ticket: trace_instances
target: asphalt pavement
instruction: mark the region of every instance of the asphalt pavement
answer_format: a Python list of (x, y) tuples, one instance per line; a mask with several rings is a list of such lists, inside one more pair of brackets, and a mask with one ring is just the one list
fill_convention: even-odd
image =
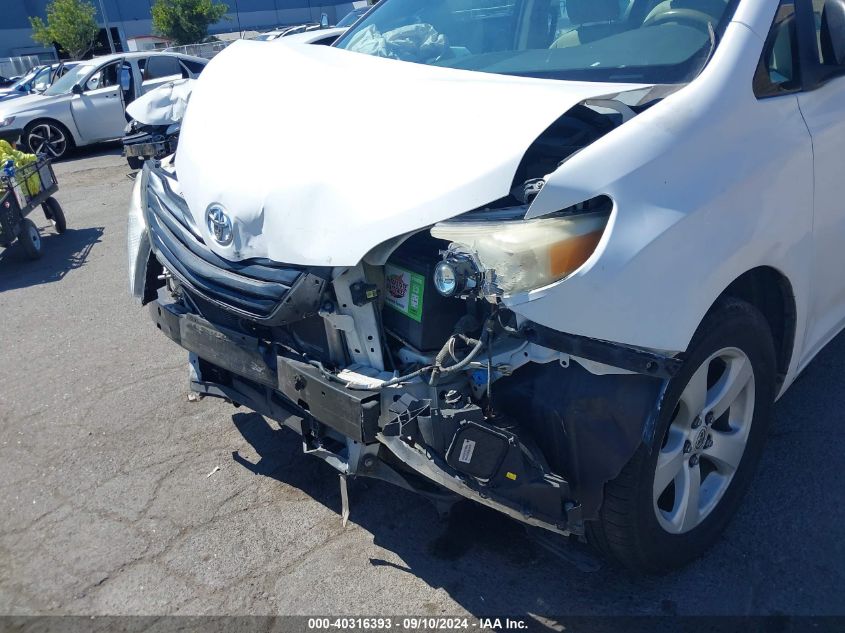
[(560, 556), (530, 540), (518, 523), (470, 503), (461, 504), (448, 522), (440, 522), (433, 506), (409, 493), (379, 482), (356, 481), (350, 488), (351, 523), (341, 526), (338, 475), (328, 465), (302, 454), (299, 437), (270, 420), (214, 399), (188, 402), (186, 354), (158, 332), (127, 291), (125, 243), (126, 206), (132, 186), (128, 167), (115, 148), (80, 154), (55, 166), (69, 231), (55, 236), (40, 211), (32, 216), (43, 229), (45, 257), (31, 263), (14, 247), (0, 255), (0, 614), (252, 614), (516, 616), (552, 626), (560, 617), (607, 615), (764, 615), (845, 614), (843, 474), (845, 470), (845, 339), (841, 335), (823, 352), (774, 409), (776, 418), (762, 464), (744, 507), (711, 553), (681, 571), (661, 577), (637, 577), (596, 560), (579, 548), (565, 543)]

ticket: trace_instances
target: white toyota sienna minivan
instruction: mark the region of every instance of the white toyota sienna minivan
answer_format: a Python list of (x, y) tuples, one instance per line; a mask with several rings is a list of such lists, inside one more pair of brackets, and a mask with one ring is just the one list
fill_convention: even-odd
[[(350, 477), (376, 477), (420, 493), (442, 510), (466, 497), (527, 524), (587, 540), (612, 559), (637, 570), (656, 572), (683, 565), (711, 545), (739, 507), (763, 450), (774, 403), (845, 321), (845, 0), (383, 0), (330, 48), (238, 41), (211, 61), (193, 91), (176, 156), (146, 167), (138, 179), (129, 214), (130, 285), (161, 331), (189, 352), (192, 391), (250, 407), (302, 434), (304, 449)], [(349, 124), (351, 102), (368, 107), (366, 122)]]

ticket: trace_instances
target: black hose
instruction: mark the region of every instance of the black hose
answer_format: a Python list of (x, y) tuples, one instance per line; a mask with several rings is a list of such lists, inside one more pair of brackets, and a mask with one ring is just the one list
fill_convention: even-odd
[(478, 340), (473, 348), (464, 359), (454, 365), (445, 368), (440, 365), (436, 365), (433, 369), (429, 384), (433, 385), (437, 378), (443, 375), (453, 373), (466, 367), (478, 354), (484, 346), (485, 341), (489, 338), (486, 333)]

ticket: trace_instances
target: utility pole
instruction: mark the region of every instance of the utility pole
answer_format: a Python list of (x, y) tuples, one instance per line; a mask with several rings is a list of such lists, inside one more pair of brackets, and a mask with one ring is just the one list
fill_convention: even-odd
[(243, 39), (243, 31), (241, 25), (240, 17), (239, 13), (239, 9), (237, 0), (234, 0), (235, 4), (236, 13), (237, 25), (238, 23), (239, 37)]
[(104, 4), (104, 0), (99, 0), (99, 2), (101, 13), (105, 27), (106, 32), (111, 53), (114, 54), (116, 51), (109, 23)]

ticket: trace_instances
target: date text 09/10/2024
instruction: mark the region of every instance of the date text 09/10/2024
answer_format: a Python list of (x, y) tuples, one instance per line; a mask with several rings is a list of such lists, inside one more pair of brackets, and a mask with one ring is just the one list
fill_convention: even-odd
[(349, 630), (389, 630), (395, 628), (402, 630), (466, 630), (471, 629), (500, 631), (501, 630), (524, 630), (529, 627), (523, 619), (499, 618), (481, 618), (476, 621), (468, 618), (456, 617), (406, 617), (399, 619), (395, 619), (388, 617), (355, 617), (341, 618), (309, 618), (307, 624), (308, 630), (328, 630), (332, 629)]

